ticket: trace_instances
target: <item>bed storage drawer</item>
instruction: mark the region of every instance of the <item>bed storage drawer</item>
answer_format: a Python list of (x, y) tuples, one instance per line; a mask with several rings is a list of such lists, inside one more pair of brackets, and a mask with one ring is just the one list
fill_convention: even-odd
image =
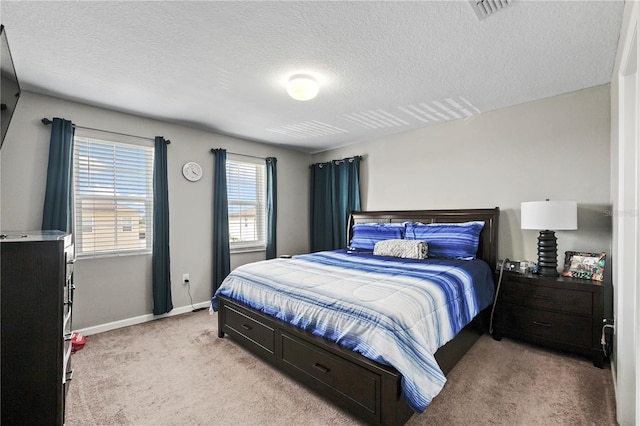
[[(316, 392), (359, 417), (368, 424), (385, 425), (402, 425), (414, 414), (401, 396), (401, 375), (391, 367), (378, 364), (355, 352), (351, 351), (257, 311), (219, 294), (218, 336), (223, 338), (226, 332), (245, 347)], [(247, 330), (243, 325), (251, 326), (252, 330)], [(274, 347), (272, 352), (264, 347)], [(258, 338), (264, 339), (260, 344)]]
[(379, 409), (376, 404), (377, 396), (380, 391), (380, 377), (372, 372), (345, 360), (335, 355), (309, 344), (302, 340), (282, 332), (281, 336), (282, 352), (282, 360), (288, 367), (303, 373), (311, 379), (337, 391), (370, 413), (376, 413)]
[(269, 354), (273, 356), (275, 348), (275, 332), (273, 328), (246, 315), (240, 311), (228, 305), (223, 305), (224, 314), (226, 321), (227, 332), (233, 332), (236, 337), (245, 339), (257, 346)]

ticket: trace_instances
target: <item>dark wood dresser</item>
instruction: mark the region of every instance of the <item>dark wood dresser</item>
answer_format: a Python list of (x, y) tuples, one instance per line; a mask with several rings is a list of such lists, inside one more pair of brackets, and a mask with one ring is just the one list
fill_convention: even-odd
[(603, 353), (601, 343), (604, 298), (602, 282), (560, 276), (553, 277), (530, 274), (504, 273), (497, 305), (497, 319), (493, 337), (499, 340), (505, 335), (519, 338), (554, 348), (592, 356), (594, 365), (603, 368)]
[(6, 425), (59, 425), (64, 424), (65, 396), (71, 376), (71, 326), (73, 291), (73, 273), (74, 251), (71, 235), (56, 231), (37, 231), (33, 232), (2, 232), (0, 241), (1, 335), (1, 424)]

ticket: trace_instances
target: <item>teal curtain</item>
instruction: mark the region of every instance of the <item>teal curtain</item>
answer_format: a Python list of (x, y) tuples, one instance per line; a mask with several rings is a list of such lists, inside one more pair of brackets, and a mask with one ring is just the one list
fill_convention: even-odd
[(359, 182), (360, 156), (323, 163), (311, 164), (311, 175), (310, 190), (311, 194), (310, 207), (310, 218), (311, 230), (310, 239), (312, 252), (337, 249), (346, 247), (346, 227), (349, 214), (353, 211), (357, 211), (361, 209)]
[(277, 169), (276, 167), (277, 159), (273, 157), (267, 157), (266, 161), (267, 187), (266, 193), (267, 193), (266, 207), (267, 213), (266, 252), (266, 259), (271, 259), (276, 257), (276, 241), (277, 219)]
[(333, 225), (333, 208), (332, 195), (333, 191), (331, 163), (321, 163), (311, 165), (310, 200), (310, 216), (311, 232), (310, 237), (311, 251), (313, 252), (332, 249), (333, 245), (333, 233), (332, 229)]
[(226, 171), (226, 149), (214, 149), (214, 198), (213, 237), (214, 245), (213, 250), (214, 254), (213, 271), (213, 293), (217, 290), (230, 271), (230, 257), (229, 234), (227, 186)]
[(156, 137), (154, 145), (153, 190), (153, 236), (152, 259), (153, 315), (165, 314), (173, 309), (171, 291), (169, 233), (169, 211), (167, 165), (167, 143), (163, 137)]
[(50, 139), (46, 186), (43, 211), (42, 230), (58, 230), (66, 232), (72, 232), (73, 203), (73, 145), (75, 130), (75, 125), (70, 121), (58, 118), (53, 118)]
[(334, 163), (334, 177), (335, 181), (333, 199), (334, 197), (333, 212), (333, 239), (335, 248), (343, 248), (347, 246), (346, 237), (346, 230), (349, 214), (353, 211), (360, 210), (359, 171), (360, 156), (342, 160)]

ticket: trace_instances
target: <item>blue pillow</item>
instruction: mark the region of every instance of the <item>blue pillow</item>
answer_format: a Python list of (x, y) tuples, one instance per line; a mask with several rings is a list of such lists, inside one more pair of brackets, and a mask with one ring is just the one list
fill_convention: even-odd
[(484, 221), (472, 221), (474, 222), (456, 223), (435, 223), (431, 224), (409, 223), (406, 226), (406, 232), (405, 239), (412, 240), (424, 240), (428, 245), (428, 257), (433, 258), (449, 258), (469, 260), (476, 258), (479, 241), (479, 236), (484, 226)]
[(394, 239), (403, 239), (405, 232), (405, 223), (367, 223), (365, 224), (357, 224), (353, 226), (353, 235), (348, 249), (354, 250), (373, 251), (375, 244), (379, 241)]

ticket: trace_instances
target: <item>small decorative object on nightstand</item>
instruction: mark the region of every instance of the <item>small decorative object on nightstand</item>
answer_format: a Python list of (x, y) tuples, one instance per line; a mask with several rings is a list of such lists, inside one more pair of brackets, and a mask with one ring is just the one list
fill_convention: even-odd
[(593, 357), (594, 366), (602, 368), (604, 357), (600, 341), (602, 322), (604, 315), (603, 288), (606, 283), (564, 276), (555, 277), (527, 274), (504, 273), (496, 309), (497, 317), (494, 338), (499, 341), (503, 335), (519, 338), (558, 349), (579, 353)]
[(583, 252), (567, 251), (565, 254), (565, 258), (564, 269), (561, 275), (571, 277), (602, 281), (604, 276), (604, 271), (606, 260), (606, 253), (591, 253)]

